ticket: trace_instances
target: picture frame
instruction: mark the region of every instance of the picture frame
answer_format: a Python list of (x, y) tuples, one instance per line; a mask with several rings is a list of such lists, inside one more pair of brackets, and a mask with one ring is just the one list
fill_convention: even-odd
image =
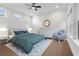
[(51, 26), (50, 25), (50, 21), (48, 20), (44, 20), (43, 24), (44, 26), (45, 27)]

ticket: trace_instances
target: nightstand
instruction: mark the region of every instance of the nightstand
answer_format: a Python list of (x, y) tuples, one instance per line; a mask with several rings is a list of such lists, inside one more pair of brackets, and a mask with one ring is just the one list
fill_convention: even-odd
[(1, 37), (0, 38), (0, 44), (4, 44), (7, 43), (7, 38)]

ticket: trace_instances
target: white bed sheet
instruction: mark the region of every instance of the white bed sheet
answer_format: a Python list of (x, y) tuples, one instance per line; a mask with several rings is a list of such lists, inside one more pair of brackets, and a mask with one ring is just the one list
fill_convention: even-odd
[(33, 48), (29, 54), (27, 54), (19, 48), (18, 48), (11, 43), (5, 44), (5, 46), (6, 46), (17, 54), (17, 55), (22, 56), (41, 56), (51, 43), (53, 41), (49, 39), (45, 40), (43, 40), (33, 46)]

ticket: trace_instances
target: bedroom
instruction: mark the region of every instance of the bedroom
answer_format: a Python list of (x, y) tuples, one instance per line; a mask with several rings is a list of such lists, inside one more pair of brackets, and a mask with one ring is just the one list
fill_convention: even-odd
[[(66, 25), (68, 25), (67, 22), (68, 17), (72, 17), (70, 15), (71, 12), (74, 12), (70, 10), (73, 9), (70, 7), (74, 7), (72, 8), (75, 9), (74, 6), (78, 6), (78, 4), (61, 3), (0, 3), (0, 42), (1, 40), (0, 45), (0, 55), (9, 56), (9, 55), (12, 56), (16, 55), (25, 56), (47, 56), (45, 55), (50, 56), (66, 56), (79, 55), (79, 54), (78, 54), (74, 51), (73, 50), (70, 43), (69, 42), (71, 41), (67, 40), (69, 41), (65, 40), (69, 38), (66, 37), (66, 34), (70, 34), (71, 34), (71, 36), (73, 35), (71, 31), (70, 30), (72, 30)], [(68, 30), (70, 31), (67, 33), (67, 29)], [(60, 35), (57, 34), (59, 33)], [(68, 29), (66, 28), (68, 27)], [(20, 47), (22, 48), (19, 48)]]

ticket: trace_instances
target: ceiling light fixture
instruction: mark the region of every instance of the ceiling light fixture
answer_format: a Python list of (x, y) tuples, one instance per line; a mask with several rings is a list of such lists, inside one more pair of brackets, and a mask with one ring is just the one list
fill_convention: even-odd
[(32, 7), (32, 10), (35, 10), (35, 7)]
[(55, 8), (58, 8), (58, 5), (56, 5)]

